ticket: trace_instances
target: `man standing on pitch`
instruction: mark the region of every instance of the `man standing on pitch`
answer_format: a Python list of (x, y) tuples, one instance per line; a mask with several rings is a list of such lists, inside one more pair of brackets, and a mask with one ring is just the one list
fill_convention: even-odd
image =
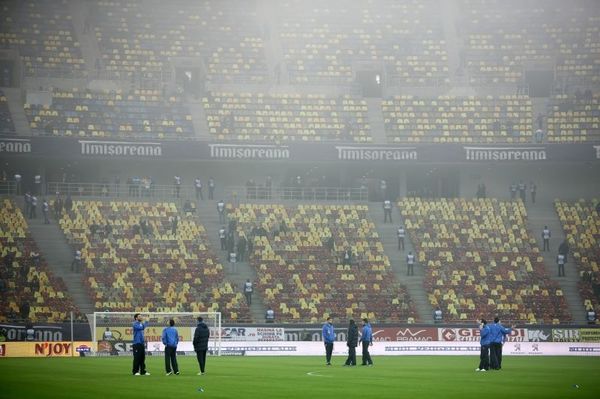
[(344, 365), (345, 366), (356, 366), (356, 347), (358, 343), (358, 328), (354, 320), (350, 319), (347, 333), (347, 337), (348, 357)]
[(322, 330), (322, 334), (326, 352), (326, 365), (329, 366), (331, 365), (331, 359), (335, 338), (334, 326), (333, 328), (331, 317), (327, 317), (326, 323), (323, 326)]
[(509, 334), (513, 330), (510, 328), (506, 328), (499, 322), (499, 318), (495, 316), (494, 323), (490, 327), (490, 369), (499, 370), (501, 369), (502, 355), (502, 348), (505, 335)]
[(165, 328), (162, 333), (162, 342), (165, 346), (165, 361), (166, 375), (168, 376), (172, 374), (179, 375), (178, 362), (177, 364), (176, 352), (179, 339), (178, 331), (174, 326), (175, 323), (173, 319), (169, 319), (169, 327)]
[(150, 373), (146, 372), (145, 357), (145, 347), (144, 330), (147, 326), (149, 322), (143, 320), (143, 316), (138, 313), (134, 314), (133, 333), (133, 368), (132, 373), (137, 376), (140, 375), (150, 375)]
[(362, 332), (360, 341), (362, 344), (362, 366), (372, 366), (373, 364), (369, 351), (369, 346), (372, 346), (372, 329), (369, 323), (367, 318), (362, 318)]
[(204, 375), (205, 373), (206, 356), (208, 348), (208, 343), (210, 335), (210, 332), (207, 325), (203, 322), (203, 318), (201, 316), (197, 318), (198, 322), (194, 335), (193, 342), (194, 349), (197, 355), (197, 359), (199, 364), (200, 370), (199, 375)]
[(490, 328), (487, 324), (487, 320), (483, 319), (480, 322), (480, 343), (481, 347), (480, 354), (480, 360), (479, 367), (474, 371), (481, 371), (486, 372), (489, 368), (489, 362), (490, 340)]

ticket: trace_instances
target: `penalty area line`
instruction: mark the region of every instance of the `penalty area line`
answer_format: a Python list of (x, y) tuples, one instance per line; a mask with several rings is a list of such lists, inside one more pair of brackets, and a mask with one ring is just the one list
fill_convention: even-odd
[(323, 375), (316, 371), (311, 371), (313, 372), (307, 372), (306, 375), (313, 377), (330, 377), (332, 376)]

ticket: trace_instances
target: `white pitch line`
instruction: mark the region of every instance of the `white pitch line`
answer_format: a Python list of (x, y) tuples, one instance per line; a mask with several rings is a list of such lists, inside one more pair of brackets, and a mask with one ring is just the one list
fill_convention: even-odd
[(309, 376), (316, 377), (331, 377), (329, 376), (318, 374), (318, 372), (314, 371), (313, 372), (309, 372), (305, 373)]

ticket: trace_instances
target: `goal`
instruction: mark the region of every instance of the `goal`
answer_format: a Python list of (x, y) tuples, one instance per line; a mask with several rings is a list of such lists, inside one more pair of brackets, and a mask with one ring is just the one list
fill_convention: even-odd
[(139, 313), (144, 316), (144, 320), (149, 322), (144, 332), (145, 339), (147, 343), (147, 350), (151, 352), (159, 352), (164, 350), (161, 343), (163, 329), (169, 325), (169, 320), (174, 319), (180, 338), (178, 350), (187, 354), (193, 354), (193, 338), (199, 315), (210, 329), (209, 353), (215, 355), (221, 355), (221, 312), (216, 312), (94, 312), (91, 322), (92, 335), (97, 355), (132, 355), (132, 349), (134, 314)]

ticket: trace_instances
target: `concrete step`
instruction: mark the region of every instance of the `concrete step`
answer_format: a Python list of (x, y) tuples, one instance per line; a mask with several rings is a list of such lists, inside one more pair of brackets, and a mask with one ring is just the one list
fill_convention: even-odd
[(2, 88), (3, 91), (7, 99), (7, 104), (9, 108), (15, 129), (18, 136), (31, 136), (32, 134), (23, 106), (24, 102), (24, 94), (20, 88)]
[(367, 105), (368, 109), (368, 115), (371, 135), (372, 135), (374, 143), (379, 144), (383, 144), (387, 143), (387, 140), (385, 131), (384, 120), (381, 105), (381, 98), (366, 98)]

